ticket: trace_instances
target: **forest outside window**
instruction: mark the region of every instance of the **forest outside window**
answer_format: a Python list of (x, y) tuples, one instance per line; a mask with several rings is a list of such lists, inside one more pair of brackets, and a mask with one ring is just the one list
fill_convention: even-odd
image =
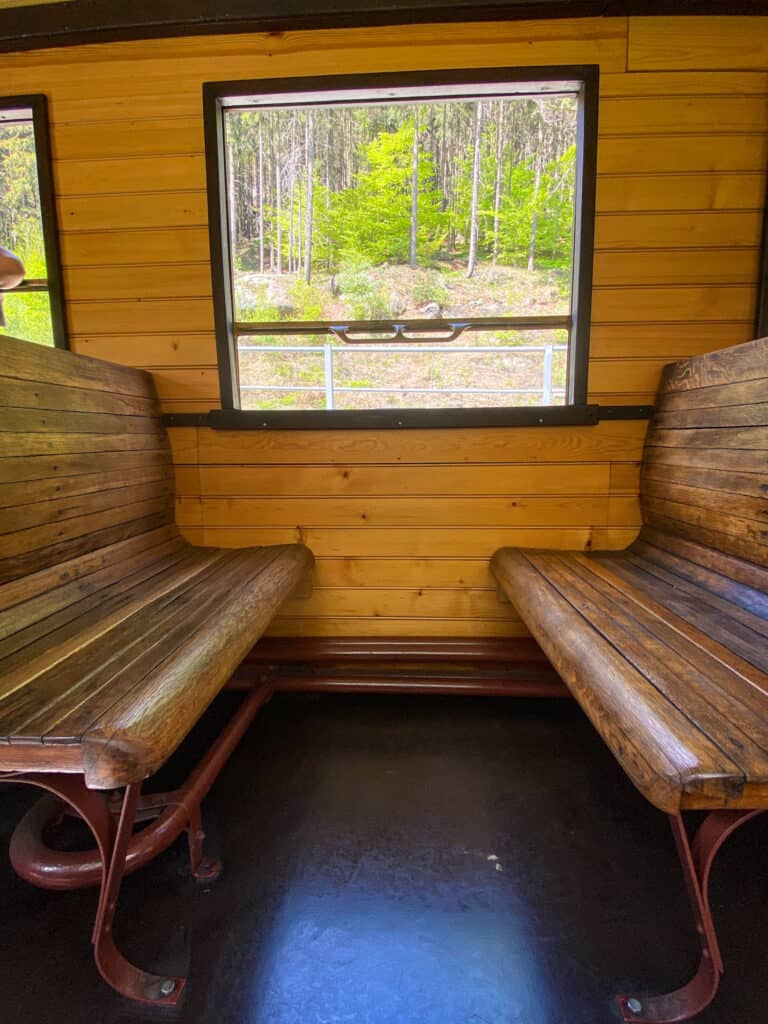
[(46, 100), (43, 95), (0, 98), (0, 246), (12, 252), (23, 264), (25, 276), (19, 283), (0, 291), (0, 333), (51, 346), (67, 347), (48, 133)]
[(596, 140), (596, 73), (591, 67), (479, 72), (451, 80), (447, 74), (400, 78), (223, 84), (205, 86), (214, 279), (223, 407), (250, 412), (253, 425), (395, 426), (517, 422), (562, 422), (585, 405)]

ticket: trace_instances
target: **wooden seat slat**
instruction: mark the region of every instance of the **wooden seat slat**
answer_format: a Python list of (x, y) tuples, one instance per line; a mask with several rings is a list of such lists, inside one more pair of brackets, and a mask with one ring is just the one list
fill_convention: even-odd
[(644, 483), (644, 491), (646, 499), (673, 502), (690, 508), (714, 512), (721, 516), (726, 515), (753, 520), (765, 527), (768, 523), (768, 507), (765, 494), (747, 495), (737, 492), (711, 487), (695, 486), (675, 480), (662, 480), (646, 476)]
[[(711, 575), (708, 586), (685, 571), (684, 565), (678, 564), (674, 567), (669, 563), (656, 561), (629, 550), (622, 562), (628, 573), (637, 572), (639, 581), (655, 579), (672, 588), (675, 594), (685, 598), (687, 610), (685, 615), (693, 621), (699, 622), (698, 613), (700, 609), (714, 610), (722, 616), (722, 621), (732, 620), (758, 633), (758, 637), (749, 637), (753, 644), (760, 642), (760, 637), (768, 638), (768, 621), (764, 616), (733, 599), (733, 594), (728, 592), (721, 577), (719, 585), (716, 574)], [(598, 554), (594, 561), (604, 561)], [(768, 604), (764, 599), (761, 605)]]
[(749, 407), (753, 405), (765, 403), (765, 396), (768, 389), (768, 376), (763, 372), (760, 377), (728, 383), (711, 385), (680, 391), (668, 391), (664, 396), (663, 410), (656, 411), (655, 420), (658, 424), (658, 417), (665, 416), (677, 411), (732, 407)]
[(28, 407), (38, 411), (45, 410), (107, 413), (113, 416), (126, 415), (152, 417), (159, 415), (160, 407), (156, 397), (120, 394), (114, 390), (102, 391), (68, 385), (42, 383), (38, 381), (17, 379), (0, 374), (0, 391), (6, 405), (13, 408)]
[(637, 540), (629, 550), (642, 558), (645, 563), (657, 565), (665, 570), (693, 583), (712, 593), (762, 618), (768, 616), (768, 594), (752, 586), (742, 583), (714, 569), (707, 568), (655, 545), (646, 540)]
[(311, 563), (306, 549), (299, 545), (288, 545), (276, 552), (276, 557), (259, 576), (256, 584), (244, 579), (228, 600), (216, 608), (211, 630), (199, 630), (187, 637), (158, 668), (164, 685), (157, 686), (155, 673), (146, 679), (111, 708), (84, 737), (86, 776), (100, 788), (108, 788), (116, 778), (119, 784), (135, 777), (138, 771), (155, 772), (185, 737), (194, 721), (189, 704), (189, 678), (195, 679), (195, 699), (201, 709), (207, 707), (268, 625), (278, 605), (305, 575)]
[(167, 451), (168, 441), (162, 428), (159, 424), (157, 429), (138, 434), (124, 435), (120, 433), (72, 433), (56, 435), (41, 431), (33, 433), (23, 433), (9, 432), (0, 433), (0, 458), (30, 456), (82, 454), (105, 452), (156, 451)]
[(37, 455), (22, 457), (11, 457), (0, 460), (0, 485), (40, 481), (47, 485), (68, 479), (102, 473), (153, 469), (159, 467), (172, 468), (170, 448), (164, 445), (155, 449), (132, 452), (103, 452), (73, 453), (62, 455)]
[[(187, 548), (169, 543), (162, 548), (169, 548), (166, 554), (160, 554), (129, 567), (119, 563), (98, 574), (100, 579), (91, 583), (83, 594), (83, 581), (78, 581), (67, 589), (67, 596), (59, 596), (59, 606), (40, 614), (46, 604), (38, 599), (29, 603), (35, 607), (14, 607), (12, 616), (8, 614), (5, 621), (0, 616), (0, 632), (8, 631), (0, 642), (0, 658), (8, 659), (4, 665), (6, 673), (14, 667), (10, 656), (17, 651), (25, 652), (19, 657), (30, 659), (35, 655), (35, 641), (41, 649), (50, 648), (72, 636), (78, 635), (90, 625), (89, 615), (96, 619), (139, 598), (139, 603), (148, 586), (156, 587), (166, 579), (180, 574), (188, 566), (197, 563)], [(14, 619), (18, 615), (19, 629), (14, 632)], [(26, 626), (20, 625), (31, 618)]]
[(178, 644), (184, 642), (194, 630), (201, 628), (243, 578), (252, 579), (255, 574), (247, 571), (242, 559), (231, 557), (208, 565), (204, 585), (200, 587), (200, 574), (138, 611), (123, 622), (118, 630), (111, 629), (100, 636), (98, 643), (76, 652), (51, 671), (36, 677), (19, 691), (19, 704), (35, 709), (31, 716), (10, 706), (9, 717), (0, 717), (0, 735), (7, 735), (12, 742), (23, 741), (67, 742), (78, 741), (103, 713), (128, 691), (139, 684)]
[(696, 356), (678, 361), (666, 367), (662, 375), (659, 390), (659, 400), (664, 401), (669, 392), (685, 392), (694, 389), (766, 378), (766, 367), (768, 363), (768, 337), (747, 343), (719, 350), (703, 356)]
[(0, 562), (0, 583), (7, 582), (94, 549), (135, 534), (146, 532), (168, 522), (173, 512), (173, 502), (167, 495), (79, 517), (75, 520), (33, 528), (3, 536), (1, 550), (9, 552)]
[[(203, 555), (190, 557), (181, 568), (161, 572), (158, 577), (131, 589), (127, 593), (116, 595), (112, 601), (90, 610), (53, 633), (46, 634), (29, 646), (3, 659), (3, 674), (0, 678), (0, 698), (4, 699), (0, 711), (0, 724), (7, 713), (4, 700), (19, 688), (29, 686), (40, 677), (48, 675), (60, 676), (69, 667), (69, 673), (77, 671), (71, 660), (82, 651), (81, 658), (94, 657), (97, 663), (100, 653), (107, 657), (108, 649), (102, 646), (108, 641), (119, 647), (124, 628), (135, 617), (150, 608), (156, 617), (167, 604), (180, 597), (193, 586), (195, 577), (205, 571), (210, 571), (221, 556), (214, 552), (207, 552)], [(9, 734), (0, 725), (0, 736)]]
[(29, 503), (0, 509), (0, 535), (14, 533), (25, 533), (35, 527), (50, 527), (99, 512), (130, 507), (138, 501), (168, 500), (168, 476), (156, 479), (143, 482), (133, 482), (122, 487), (104, 488), (73, 496)]
[(682, 808), (768, 807), (768, 486), (764, 483), (768, 466), (768, 339), (684, 361), (665, 370), (644, 451), (640, 490), (644, 526), (638, 539), (627, 551), (594, 553), (499, 550), (491, 562), (497, 579), (635, 784), (657, 806), (674, 814)]
[[(600, 630), (639, 671), (643, 672), (665, 698), (738, 765), (746, 777), (768, 777), (768, 676), (761, 677), (763, 688), (745, 691), (742, 679), (698, 644), (694, 638), (675, 629), (664, 616), (648, 609), (641, 597), (619, 577), (595, 572), (595, 560), (561, 557), (563, 578), (571, 583), (571, 593), (580, 601), (582, 593), (587, 594), (593, 607), (601, 609)], [(722, 729), (724, 719), (733, 727)]]
[(102, 472), (0, 484), (0, 511), (17, 506), (23, 507), (30, 513), (47, 502), (62, 502), (77, 499), (85, 501), (85, 496), (96, 493), (106, 493), (138, 485), (171, 480), (173, 472), (171, 464), (166, 458), (153, 465), (146, 465), (136, 468), (122, 468)]
[(85, 580), (94, 573), (123, 561), (129, 564), (135, 559), (142, 559), (148, 551), (171, 540), (186, 546), (186, 542), (181, 538), (173, 524), (163, 524), (156, 529), (97, 549), (0, 586), (0, 611), (13, 607), (70, 583)]
[(702, 488), (718, 492), (724, 492), (737, 498), (743, 495), (751, 497), (760, 498), (765, 502), (768, 496), (765, 486), (765, 475), (761, 473), (734, 472), (710, 467), (697, 467), (689, 465), (676, 466), (650, 459), (645, 464), (644, 478), (647, 485), (655, 482), (672, 484), (692, 488)]
[[(133, 661), (122, 655), (113, 667), (117, 669), (106, 684), (90, 692), (87, 700), (68, 710), (65, 716), (52, 720), (35, 720), (31, 731), (41, 730), (43, 742), (67, 742), (71, 739), (81, 740), (95, 731), (105, 728), (123, 728), (124, 707), (136, 702), (140, 708), (148, 701), (162, 700), (154, 678), (158, 672), (171, 673), (173, 664), (186, 658), (190, 634), (195, 635), (213, 615), (224, 614), (237, 605), (245, 589), (252, 587), (279, 556), (273, 552), (271, 557), (255, 558), (250, 566), (242, 560), (234, 562), (231, 570), (223, 576), (217, 589), (200, 596), (194, 588), (183, 596), (164, 620), (164, 630), (151, 628), (144, 643), (140, 634), (129, 638), (133, 648)], [(183, 723), (186, 717), (183, 704), (172, 713)], [(218, 691), (218, 685), (212, 690), (210, 700)], [(192, 723), (188, 722), (183, 734), (189, 731)], [(177, 700), (179, 694), (175, 693), (169, 700)], [(250, 645), (245, 643), (246, 653)], [(130, 723), (124, 729), (130, 730)]]
[(721, 515), (713, 511), (700, 509), (674, 502), (648, 498), (643, 504), (644, 521), (668, 533), (673, 530), (684, 537), (727, 552), (743, 559), (768, 565), (768, 544), (765, 539), (765, 526), (759, 522), (741, 517)]
[[(536, 552), (528, 552), (529, 561), (551, 580), (565, 598), (578, 606), (589, 621), (655, 689), (658, 695), (678, 713), (677, 727), (687, 735), (687, 743), (691, 746), (710, 747), (710, 761), (704, 766), (706, 773), (723, 770), (731, 776), (755, 774), (768, 782), (768, 739), (765, 750), (749, 739), (746, 732), (760, 722), (760, 716), (740, 707), (715, 685), (711, 677), (700, 671), (679, 652), (686, 647), (684, 638), (670, 629), (665, 635), (662, 619), (646, 611), (642, 605), (634, 601), (631, 589), (613, 586), (595, 573), (576, 559)], [(715, 735), (724, 717), (740, 731), (735, 737), (732, 729), (724, 730), (722, 739)]]
[(672, 428), (650, 429), (646, 445), (651, 448), (668, 448), (685, 449), (689, 448), (763, 450), (768, 449), (768, 427), (756, 426), (755, 427), (711, 428), (706, 427)]
[(157, 425), (154, 415), (112, 414), (102, 412), (44, 409), (29, 407), (13, 407), (0, 405), (0, 433), (36, 433), (53, 431), (60, 435), (79, 434), (157, 435)]
[(73, 359), (71, 353), (57, 348), (46, 348), (44, 360), (30, 343), (4, 335), (2, 342), (4, 358), (3, 367), (4, 376), (17, 380), (107, 392), (127, 396), (140, 397), (157, 403), (157, 396), (153, 379), (148, 372), (81, 355)]
[(765, 427), (768, 423), (768, 403), (763, 402), (747, 405), (739, 405), (719, 406), (673, 410), (658, 414), (654, 420), (657, 427), (667, 429), (738, 427)]
[(768, 652), (760, 648), (765, 646), (765, 640), (749, 627), (711, 607), (702, 599), (699, 603), (681, 588), (666, 584), (660, 579), (633, 566), (627, 558), (610, 560), (609, 572), (617, 584), (635, 589), (636, 599), (675, 627), (678, 631), (703, 644), (720, 644), (720, 657), (736, 670), (748, 676), (758, 672), (764, 675), (768, 670)]
[(696, 468), (705, 470), (709, 468), (716, 471), (756, 474), (764, 474), (768, 466), (768, 452), (759, 449), (693, 448), (678, 449), (667, 447), (646, 448), (644, 455), (644, 466), (660, 469), (667, 467), (683, 467)]
[(0, 337), (2, 380), (8, 384), (0, 408), (0, 768), (84, 771), (88, 785), (106, 789), (142, 780), (168, 758), (266, 627), (280, 604), (311, 572), (312, 556), (301, 544), (245, 549), (196, 548), (181, 538), (174, 524), (174, 478), (170, 447), (150, 374)]

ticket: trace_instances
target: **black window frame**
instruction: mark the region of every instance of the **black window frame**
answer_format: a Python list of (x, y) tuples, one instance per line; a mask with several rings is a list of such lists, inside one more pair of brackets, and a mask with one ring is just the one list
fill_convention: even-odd
[[(43, 94), (0, 96), (0, 111), (31, 109), (36, 159), (36, 164), (47, 275), (47, 291), (50, 305), (54, 347), (67, 349), (69, 345), (59, 240), (58, 219), (54, 184), (47, 97)], [(22, 284), (17, 287), (3, 290), (3, 294), (30, 291)]]
[(766, 188), (766, 195), (763, 213), (763, 223), (761, 249), (755, 328), (755, 337), (759, 338), (768, 336), (768, 182)]
[[(598, 407), (587, 403), (597, 172), (599, 65), (561, 65), (505, 68), (491, 68), (247, 80), (202, 83), (213, 303), (222, 408), (209, 413), (208, 425), (222, 429), (382, 429), (503, 426), (589, 425), (599, 422)], [(580, 82), (577, 117), (576, 170), (570, 335), (568, 359), (567, 405), (531, 407), (349, 410), (242, 410), (240, 404), (230, 257), (224, 126), (224, 111), (231, 107), (244, 106), (245, 98), (261, 94), (309, 94), (335, 91), (438, 86), (562, 82)]]

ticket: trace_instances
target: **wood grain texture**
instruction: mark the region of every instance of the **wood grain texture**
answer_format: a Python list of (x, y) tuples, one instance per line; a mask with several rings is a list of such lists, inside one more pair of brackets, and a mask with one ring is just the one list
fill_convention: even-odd
[[(490, 565), (501, 586), (639, 790), (659, 808), (674, 813), (684, 808), (765, 807), (768, 766), (768, 516), (765, 499), (766, 427), (768, 400), (765, 339), (673, 364), (665, 373), (655, 417), (649, 426), (640, 482), (644, 527), (638, 540), (624, 552), (591, 554), (500, 548)], [(717, 456), (718, 451), (730, 455), (726, 465)]]
[(12, 339), (0, 338), (4, 406), (0, 406), (0, 769), (83, 770), (90, 787), (111, 788), (147, 777), (167, 759), (271, 620), (280, 604), (305, 580), (313, 565), (310, 551), (298, 544), (229, 550), (190, 546), (174, 525), (174, 479), (170, 445), (163, 428), (152, 380), (147, 373)]
[[(594, 260), (595, 314), (591, 337), (590, 398), (605, 403), (650, 402), (665, 363), (743, 342), (751, 336), (768, 153), (768, 76), (759, 38), (767, 19), (689, 18), (623, 18), (383, 27), (109, 43), (0, 56), (0, 65), (18, 92), (44, 91), (49, 97), (64, 264), (75, 351), (155, 372), (163, 408), (168, 411), (205, 411), (219, 403), (212, 321), (201, 107), (201, 82), (247, 78), (458, 68), (594, 63), (600, 66), (598, 245)], [(596, 428), (423, 432), (387, 436), (373, 432), (259, 433), (174, 429), (169, 434), (182, 497), (198, 501), (184, 508), (180, 527), (187, 538), (228, 547), (308, 538), (331, 558), (360, 558), (356, 585), (363, 596), (365, 566), (378, 581), (378, 559), (425, 560), (424, 578), (443, 578), (441, 558), (482, 558), (505, 540), (531, 546), (625, 546), (636, 529), (637, 513), (623, 508), (624, 523), (612, 524), (612, 497), (629, 497), (644, 438), (644, 423), (602, 424)], [(316, 525), (319, 498), (399, 498), (410, 525)], [(271, 627), (281, 632), (356, 633), (378, 626), (375, 618), (334, 617), (330, 593), (322, 615), (292, 617)], [(583, 526), (584, 507), (561, 501), (559, 518), (518, 526), (507, 502), (568, 499), (581, 494), (594, 499), (594, 521)], [(399, 588), (402, 614), (382, 620), (395, 632), (449, 631), (451, 619), (430, 619), (410, 605), (411, 578)], [(435, 524), (451, 494), (453, 466), (456, 498), (476, 501), (485, 525), (453, 529)], [(144, 451), (99, 443), (106, 473), (122, 458), (133, 474)], [(258, 519), (265, 502), (282, 497), (287, 523), (269, 526)], [(53, 454), (20, 457), (11, 486), (23, 486), (32, 460), (58, 465)], [(457, 629), (497, 635), (499, 622), (457, 618)], [(738, 473), (732, 449), (712, 451), (723, 473)], [(664, 447), (653, 458), (671, 466), (676, 450)], [(765, 471), (762, 455), (751, 450), (751, 472)], [(219, 497), (236, 501), (228, 524)], [(665, 421), (667, 427), (683, 428), (687, 413)], [(731, 415), (712, 411), (714, 429)], [(457, 606), (468, 582), (455, 581)], [(78, 460), (76, 452), (61, 452), (57, 459)], [(60, 498), (73, 501), (80, 492), (69, 489)]]

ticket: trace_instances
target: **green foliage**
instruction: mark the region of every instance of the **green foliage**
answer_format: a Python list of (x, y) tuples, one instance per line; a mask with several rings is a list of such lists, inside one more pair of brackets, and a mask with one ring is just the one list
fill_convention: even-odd
[(448, 290), (443, 275), (435, 270), (428, 270), (420, 274), (413, 285), (411, 291), (414, 301), (422, 305), (435, 302), (442, 307), (448, 296)]
[[(31, 123), (0, 125), (0, 244), (16, 253), (23, 260), (27, 278), (43, 278), (47, 276), (39, 198), (33, 129)], [(53, 345), (53, 333), (49, 297), (44, 293), (7, 294), (3, 300), (7, 333), (29, 340)]]
[(315, 321), (323, 319), (323, 299), (320, 291), (313, 283), (308, 283), (303, 279), (297, 278), (292, 281), (289, 291), (290, 298), (296, 310), (296, 318), (303, 320)]
[(340, 295), (354, 320), (379, 319), (387, 319), (397, 314), (392, 297), (382, 283), (376, 280), (372, 273), (373, 268), (363, 263), (359, 257), (349, 259), (337, 276), (337, 284)]
[(47, 294), (39, 293), (0, 294), (7, 326), (0, 333), (6, 333), (14, 337), (53, 346), (53, 330), (51, 317), (50, 304)]
[[(330, 207), (323, 228), (338, 258), (345, 260), (361, 258), (374, 265), (388, 261), (405, 262), (409, 260), (414, 126), (413, 121), (394, 131), (380, 133), (364, 149), (362, 170), (353, 186), (331, 196)], [(444, 197), (434, 184), (435, 170), (431, 154), (423, 152), (419, 156), (417, 256), (420, 262), (433, 259), (444, 244), (448, 227), (448, 218), (443, 211)]]

